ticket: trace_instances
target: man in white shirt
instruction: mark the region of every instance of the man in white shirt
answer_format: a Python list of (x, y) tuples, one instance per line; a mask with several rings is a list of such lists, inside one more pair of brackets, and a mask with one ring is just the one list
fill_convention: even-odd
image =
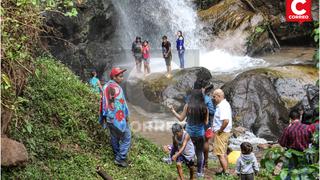
[(223, 169), (223, 171), (219, 174), (223, 174), (228, 175), (228, 170), (227, 151), (228, 143), (231, 133), (230, 134), (232, 127), (232, 113), (230, 104), (227, 102), (224, 96), (224, 92), (220, 89), (216, 89), (213, 93), (213, 98), (216, 104), (216, 110), (213, 121), (213, 131), (215, 132), (214, 143), (214, 148), (213, 150), (214, 154), (218, 156), (221, 165)]

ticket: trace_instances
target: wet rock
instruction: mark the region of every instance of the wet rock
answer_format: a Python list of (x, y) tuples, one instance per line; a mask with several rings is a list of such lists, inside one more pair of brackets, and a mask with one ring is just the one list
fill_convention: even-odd
[(258, 144), (257, 147), (261, 150), (265, 150), (271, 147), (271, 145), (269, 144)]
[[(296, 104), (302, 100), (308, 103), (303, 103), (310, 107), (317, 104), (319, 97), (319, 91), (317, 87), (313, 85), (318, 78), (318, 71), (315, 67), (308, 65), (294, 65), (290, 66), (277, 67), (271, 69), (275, 72), (270, 77), (274, 83), (275, 88), (281, 99), (285, 104), (285, 108), (289, 109), (296, 105)], [(310, 99), (310, 103), (309, 100), (305, 101), (306, 99)]]
[(26, 149), (24, 145), (16, 141), (5, 137), (1, 137), (1, 166), (7, 166), (5, 167), (12, 166), (20, 166), (25, 165), (25, 164), (28, 160), (28, 154)]
[(235, 125), (239, 125), (245, 127), (259, 137), (269, 140), (276, 141), (281, 134), (282, 131), (288, 122), (288, 109), (296, 104), (303, 96), (303, 89), (305, 85), (315, 81), (317, 78), (317, 72), (316, 68), (309, 66), (286, 66), (282, 67), (258, 69), (245, 72), (239, 75), (232, 81), (225, 84), (222, 88), (225, 92), (227, 100), (229, 101), (232, 107)]
[(313, 114), (313, 110), (317, 108), (319, 105), (319, 87), (311, 84), (308, 84), (304, 86), (305, 93), (304, 91), (303, 95), (304, 95), (302, 99), (293, 107), (290, 109), (298, 109), (302, 108), (302, 110), (303, 110), (307, 113)]
[(201, 67), (196, 67), (192, 68), (188, 68), (180, 70), (173, 70), (173, 77), (169, 79), (162, 73), (154, 73), (148, 76), (144, 79), (129, 79), (126, 84), (126, 87), (129, 101), (134, 104), (142, 107), (149, 111), (158, 111), (161, 109), (161, 105), (167, 106), (172, 104), (175, 108), (182, 109), (185, 103), (185, 99), (186, 93), (192, 89), (194, 85), (195, 81), (205, 81), (209, 83), (212, 78), (210, 71), (205, 68)]
[(48, 32), (43, 39), (43, 44), (48, 47), (53, 56), (67, 65), (78, 75), (83, 79), (87, 79), (91, 70), (95, 68), (100, 75), (112, 66), (112, 62), (118, 52), (115, 48), (117, 44), (115, 38), (114, 31), (115, 33), (115, 11), (113, 6), (111, 0), (102, 1), (94, 0), (92, 1), (87, 1), (82, 4), (77, 4), (78, 17), (68, 17), (56, 12), (47, 12), (43, 14), (47, 26), (52, 27), (55, 31), (48, 31)]
[(247, 131), (247, 129), (243, 127), (239, 126), (234, 128), (233, 127), (232, 132), (235, 137), (239, 137)]
[(252, 132), (246, 131), (245, 133), (236, 138), (235, 137), (231, 137), (229, 140), (229, 147), (234, 150), (240, 150), (240, 147), (241, 143), (246, 142), (252, 143), (254, 150), (257, 150), (257, 146), (260, 144), (267, 144), (267, 141), (265, 139), (261, 138), (255, 136)]

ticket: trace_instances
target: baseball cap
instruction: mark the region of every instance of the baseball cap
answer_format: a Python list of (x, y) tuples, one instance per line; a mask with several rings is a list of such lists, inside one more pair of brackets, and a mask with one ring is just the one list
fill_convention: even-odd
[(126, 69), (122, 69), (118, 67), (114, 67), (114, 69), (113, 67), (109, 75), (111, 79), (112, 77), (113, 79), (113, 77), (118, 75), (126, 71)]

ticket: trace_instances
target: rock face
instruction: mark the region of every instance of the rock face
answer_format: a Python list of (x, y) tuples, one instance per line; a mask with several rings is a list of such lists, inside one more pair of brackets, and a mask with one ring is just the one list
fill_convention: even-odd
[(129, 101), (134, 104), (142, 107), (150, 111), (159, 111), (161, 105), (166, 105), (164, 106), (172, 105), (178, 109), (182, 109), (185, 102), (185, 96), (187, 92), (192, 89), (196, 81), (204, 81), (209, 83), (212, 77), (210, 71), (205, 68), (201, 67), (195, 67), (193, 68), (189, 68), (178, 70), (173, 71), (173, 77), (169, 79), (164, 76), (164, 74), (157, 73), (149, 75), (145, 80), (137, 79), (129, 79), (126, 84), (126, 87)]
[(87, 78), (92, 68), (94, 68), (101, 74), (111, 67), (116, 52), (117, 42), (114, 33), (116, 29), (116, 22), (114, 8), (110, 0), (105, 0), (103, 1), (97, 0), (87, 1), (82, 4), (77, 4), (78, 16), (70, 18), (59, 13), (51, 12), (44, 13), (46, 25), (53, 28), (54, 30), (45, 35), (47, 38), (43, 40), (54, 57), (66, 64), (78, 75), (83, 79)]
[[(204, 23), (203, 31), (207, 34), (209, 34), (207, 41), (207, 46), (220, 47), (218, 48), (227, 49), (232, 52), (238, 54), (258, 55), (267, 52), (273, 51), (281, 45), (309, 45), (312, 43), (311, 34), (313, 23), (305, 23), (301, 25), (297, 23), (289, 23), (285, 22), (285, 1), (259, 0), (223, 0), (208, 9), (199, 12), (199, 17)], [(314, 2), (314, 9), (319, 8), (318, 3)], [(233, 42), (231, 43), (224, 43), (226, 42)]]
[(305, 96), (291, 109), (296, 109), (301, 108), (305, 111), (308, 112), (308, 111), (313, 113), (314, 109), (317, 109), (315, 108), (319, 107), (319, 87), (311, 84), (305, 86)]
[(277, 140), (277, 139), (288, 122), (288, 108), (292, 107), (303, 98), (305, 93), (304, 86), (313, 82), (314, 83), (317, 77), (317, 69), (310, 66), (285, 66), (283, 67), (279, 67), (264, 69), (258, 69), (245, 72), (239, 75), (233, 80), (225, 84), (222, 88), (225, 92), (227, 100), (229, 101), (232, 107), (235, 124), (240, 125), (248, 129), (258, 136), (270, 140)]
[(5, 137), (1, 137), (1, 166), (7, 166), (5, 167), (12, 166), (17, 166), (24, 165), (28, 160), (28, 154), (26, 149), (24, 145), (18, 142), (11, 139)]

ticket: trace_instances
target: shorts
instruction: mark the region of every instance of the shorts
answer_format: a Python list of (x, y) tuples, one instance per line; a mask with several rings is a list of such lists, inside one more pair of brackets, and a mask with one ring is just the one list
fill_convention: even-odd
[(217, 133), (215, 134), (214, 139), (214, 146), (213, 151), (215, 155), (222, 155), (226, 154), (228, 145), (228, 142), (231, 135), (231, 133), (227, 132), (223, 132), (219, 134)]
[[(185, 163), (188, 167), (193, 166), (194, 166), (194, 160), (192, 159), (189, 160), (182, 154), (178, 156), (176, 162), (178, 162)], [(172, 156), (179, 150), (173, 145), (170, 147), (172, 148), (170, 152), (170, 158), (174, 157)]]
[(134, 54), (135, 61), (137, 61), (141, 63), (142, 61), (142, 55), (136, 54)]
[(176, 161), (177, 162), (185, 163), (188, 167), (193, 166), (194, 166), (194, 162), (191, 158), (191, 160), (188, 160), (184, 157), (186, 156), (181, 155), (179, 156), (178, 157)]
[(166, 66), (171, 66), (171, 63), (172, 57), (170, 56), (166, 58), (165, 59)]
[(146, 58), (141, 59), (143, 60), (144, 64), (150, 64), (150, 58), (144, 59)]

